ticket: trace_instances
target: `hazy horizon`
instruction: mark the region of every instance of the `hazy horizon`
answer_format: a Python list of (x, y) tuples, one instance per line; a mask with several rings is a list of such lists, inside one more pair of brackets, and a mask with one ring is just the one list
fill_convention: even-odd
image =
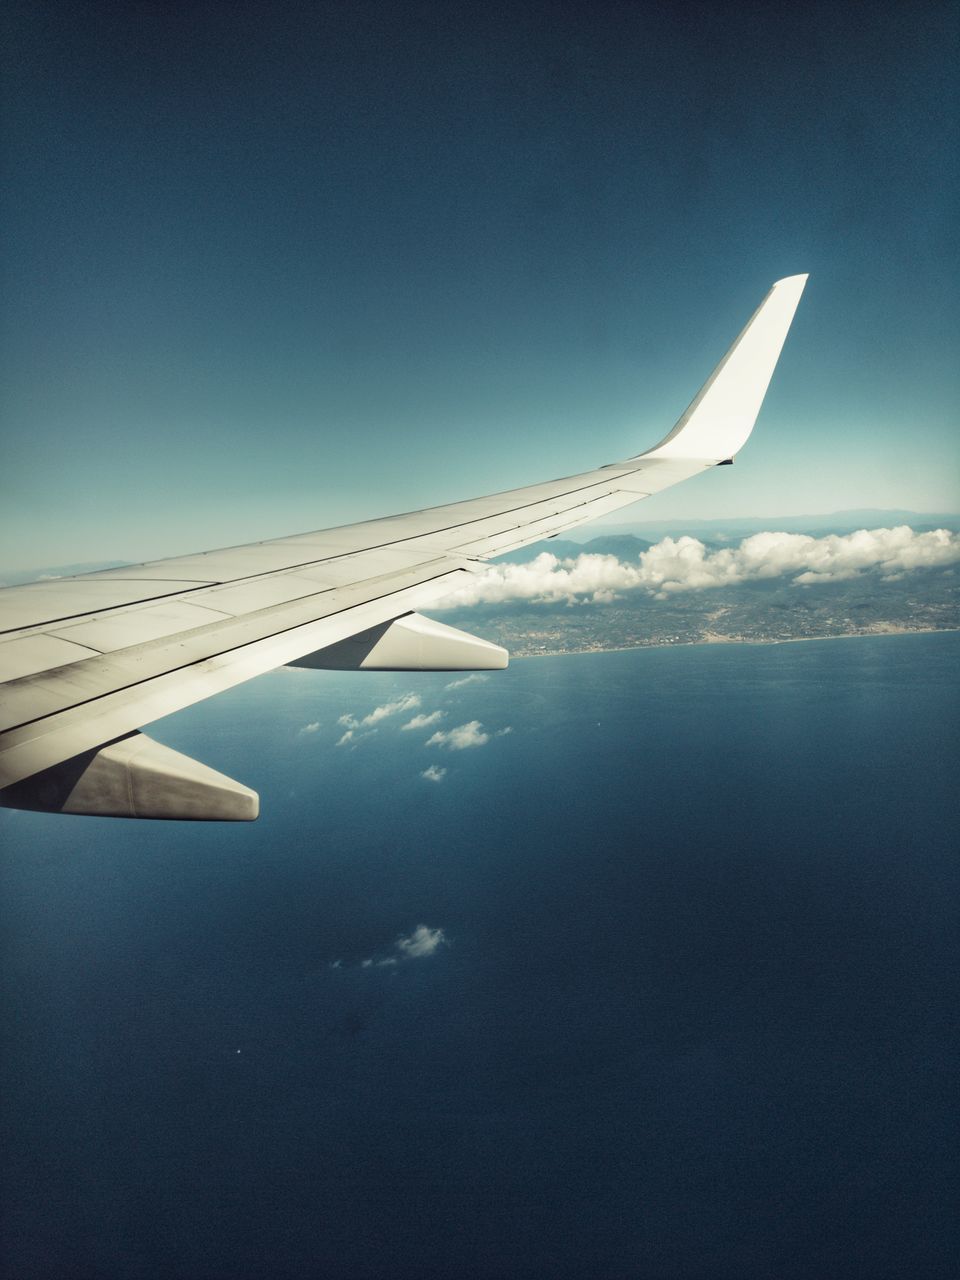
[(750, 7), (705, 3), (678, 17), (663, 7), (409, 5), (381, 0), (374, 7), (237, 4), (190, 8), (37, 6), (17, 0), (4, 7), (5, 136), (11, 175), (2, 210), (5, 447), (0, 539), (19, 565), (127, 556), (139, 560), (332, 526), (547, 480), (642, 452), (670, 430), (776, 279), (806, 272), (810, 277), (754, 433), (733, 467), (700, 476), (656, 497), (651, 519), (726, 518), (745, 510), (826, 510), (848, 506), (940, 510), (957, 506), (960, 318), (952, 273), (957, 150), (949, 145), (954, 19), (947, 8), (849, 10), (829, 3), (757, 17)]
[[(807, 522), (812, 530), (820, 525), (846, 527), (846, 518), (873, 517), (903, 523), (903, 517), (915, 517), (918, 522), (943, 521), (949, 525), (960, 524), (960, 512), (925, 512), (883, 508), (840, 510), (826, 512), (782, 513), (775, 516), (755, 516), (743, 515), (712, 518), (708, 516), (625, 521), (614, 516), (607, 522), (600, 520), (562, 532), (559, 537), (573, 542), (587, 543), (595, 538), (612, 535), (641, 535), (662, 530), (670, 534), (688, 529), (693, 533), (728, 528), (736, 531), (742, 527), (766, 523), (772, 532), (778, 532), (776, 521), (786, 522), (800, 528)], [(22, 584), (30, 580), (26, 575), (70, 572), (76, 574), (171, 557), (195, 551), (217, 550), (227, 544), (212, 544), (202, 547), (181, 547), (176, 551), (139, 555), (136, 559), (131, 555), (55, 562), (0, 565), (0, 587)], [(286, 529), (269, 537), (282, 537), (310, 531)], [(892, 526), (882, 523), (868, 526), (872, 529)], [(399, 512), (384, 512), (385, 517)]]

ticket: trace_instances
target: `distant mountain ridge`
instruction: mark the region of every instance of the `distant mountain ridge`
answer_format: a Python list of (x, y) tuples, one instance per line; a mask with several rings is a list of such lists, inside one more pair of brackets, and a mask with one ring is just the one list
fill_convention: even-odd
[(632, 563), (639, 560), (640, 555), (653, 545), (652, 541), (629, 534), (600, 535), (583, 542), (559, 538), (545, 540), (497, 557), (493, 563), (527, 564), (545, 551), (561, 560), (575, 558), (582, 554), (593, 554), (612, 555), (622, 562)]
[(629, 526), (598, 526), (604, 532), (596, 533), (597, 526), (587, 527), (568, 536), (545, 540), (499, 557), (494, 563), (528, 563), (546, 551), (561, 560), (575, 558), (583, 553), (612, 555), (622, 562), (631, 563), (638, 561), (641, 554), (666, 537), (692, 536), (712, 548), (720, 548), (760, 532), (784, 532), (822, 536), (829, 534), (845, 535), (861, 529), (887, 528), (907, 525), (918, 532), (939, 528), (960, 532), (960, 516), (941, 515), (882, 509), (864, 509), (832, 513), (828, 515), (773, 518), (739, 518), (727, 521), (697, 520), (636, 524)]
[(960, 532), (960, 514), (919, 512), (902, 509), (861, 508), (837, 511), (832, 513), (791, 516), (731, 517), (712, 519), (681, 519), (641, 521), (586, 527), (569, 535), (570, 542), (586, 543), (599, 537), (632, 536), (654, 543), (665, 537), (694, 536), (703, 540), (726, 542), (761, 532), (809, 533), (821, 536), (827, 533), (846, 534), (862, 528), (872, 529), (906, 525), (919, 532), (939, 528)]
[[(734, 517), (726, 519), (693, 519), (586, 526), (563, 537), (548, 539), (496, 558), (495, 563), (527, 563), (546, 550), (560, 559), (574, 558), (583, 553), (612, 555), (624, 562), (636, 561), (642, 552), (665, 537), (693, 536), (710, 546), (722, 546), (760, 532), (810, 533), (821, 536), (828, 533), (847, 534), (863, 528), (872, 529), (907, 525), (919, 532), (939, 528), (960, 532), (960, 514), (922, 513), (900, 509), (862, 508), (817, 515), (774, 517)], [(0, 587), (26, 584), (45, 577), (62, 577), (126, 566), (130, 561), (110, 560), (5, 572), (0, 569)]]

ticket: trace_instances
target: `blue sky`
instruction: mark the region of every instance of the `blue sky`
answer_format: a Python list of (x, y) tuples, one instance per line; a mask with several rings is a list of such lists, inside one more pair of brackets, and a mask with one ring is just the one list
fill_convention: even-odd
[(774, 279), (805, 270), (811, 278), (756, 433), (734, 468), (707, 475), (634, 509), (637, 519), (794, 514), (854, 507), (959, 508), (957, 247), (956, 8), (941, 4), (769, 6), (364, 4), (10, 5), (5, 10), (6, 197), (2, 214), (4, 455), (1, 527), (4, 568), (161, 556), (316, 528), (548, 478), (640, 451), (667, 431)]

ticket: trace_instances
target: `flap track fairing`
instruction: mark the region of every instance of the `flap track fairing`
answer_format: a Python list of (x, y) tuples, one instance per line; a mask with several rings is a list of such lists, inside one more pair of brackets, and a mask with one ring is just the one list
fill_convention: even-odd
[(505, 649), (491, 642), (412, 612), (391, 621), (369, 629), (345, 640), (304, 656), (288, 665), (297, 667), (340, 670), (431, 671), (493, 670), (507, 668), (509, 655)]
[(146, 735), (136, 731), (98, 749), (85, 752), (0, 791), (0, 803), (6, 807), (38, 811), (96, 816), (188, 820), (252, 821), (259, 815), (259, 797), (255, 792), (198, 761), (152, 740)]

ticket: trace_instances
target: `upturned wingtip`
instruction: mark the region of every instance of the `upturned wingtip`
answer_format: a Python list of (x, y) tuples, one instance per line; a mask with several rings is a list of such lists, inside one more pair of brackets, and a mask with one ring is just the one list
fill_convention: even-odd
[(794, 285), (802, 289), (809, 277), (808, 272), (787, 277), (775, 281), (773, 287), (776, 288), (785, 285)]

